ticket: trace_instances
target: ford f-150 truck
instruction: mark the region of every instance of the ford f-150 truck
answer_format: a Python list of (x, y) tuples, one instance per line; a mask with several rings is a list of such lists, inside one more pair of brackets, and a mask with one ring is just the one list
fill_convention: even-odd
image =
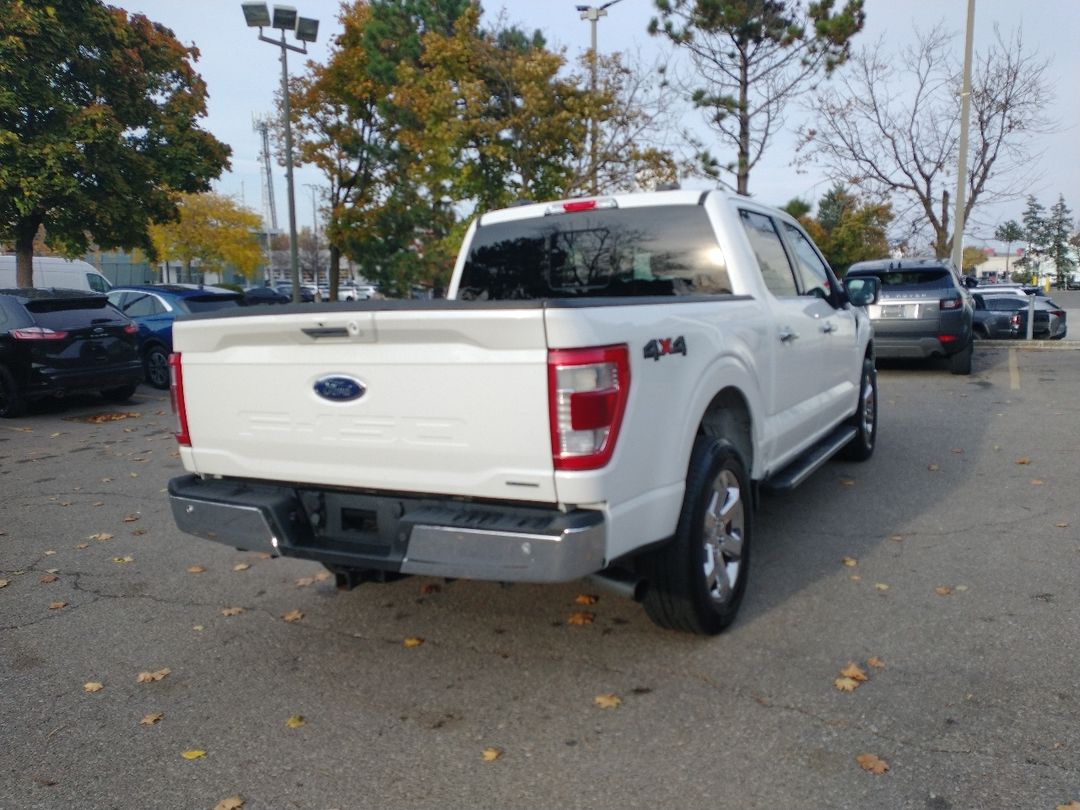
[(724, 192), (679, 190), (530, 204), (483, 214), (469, 227), (445, 300), (344, 302), (186, 316), (176, 321), (171, 366), (180, 455), (188, 474), (170, 481), (169, 495), (176, 523), (185, 532), (240, 548), (318, 561), (335, 573), (339, 588), (409, 574), (505, 581), (561, 582), (593, 574), (642, 600), (649, 616), (661, 626), (708, 635), (732, 622), (746, 589), (755, 500), (760, 486), (790, 489), (837, 452), (859, 461), (871, 457), (877, 432), (877, 386), (871, 325), (865, 310), (880, 291), (875, 278), (841, 284), (799, 224), (784, 213)]

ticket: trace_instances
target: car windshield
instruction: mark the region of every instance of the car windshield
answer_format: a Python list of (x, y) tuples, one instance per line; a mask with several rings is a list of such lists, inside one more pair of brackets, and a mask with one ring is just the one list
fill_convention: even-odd
[(704, 207), (693, 205), (621, 209), (607, 209), (547, 216), (479, 226), (474, 234), (460, 283), (458, 297), (468, 300), (523, 300), (552, 298), (706, 294), (731, 293), (727, 271)]

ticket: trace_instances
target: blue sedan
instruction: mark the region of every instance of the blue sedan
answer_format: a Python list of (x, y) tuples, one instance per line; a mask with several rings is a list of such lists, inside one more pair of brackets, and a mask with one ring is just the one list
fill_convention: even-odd
[(107, 293), (110, 303), (134, 321), (139, 326), (139, 343), (146, 381), (155, 388), (169, 389), (169, 374), (168, 357), (172, 350), (172, 324), (179, 314), (210, 311), (241, 306), (243, 294), (220, 288), (190, 285), (173, 284), (114, 287)]

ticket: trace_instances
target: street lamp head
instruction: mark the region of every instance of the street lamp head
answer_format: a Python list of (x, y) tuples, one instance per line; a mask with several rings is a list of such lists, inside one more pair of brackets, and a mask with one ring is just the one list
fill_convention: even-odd
[(266, 3), (258, 2), (241, 3), (247, 26), (260, 28), (270, 26), (271, 22), (271, 18)]
[(585, 5), (576, 5), (576, 10), (580, 12), (585, 12), (589, 10), (589, 7)]
[(297, 12), (294, 7), (275, 5), (273, 8), (273, 16), (272, 27), (276, 29), (287, 30), (291, 31), (295, 30), (297, 22)]
[(298, 40), (307, 43), (314, 43), (317, 37), (319, 21), (316, 19), (300, 17), (296, 25), (295, 35)]

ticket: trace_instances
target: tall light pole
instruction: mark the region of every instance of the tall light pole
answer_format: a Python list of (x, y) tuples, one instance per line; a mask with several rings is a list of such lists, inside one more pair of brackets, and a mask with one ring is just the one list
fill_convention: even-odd
[(314, 271), (314, 280), (317, 287), (319, 283), (319, 260), (320, 256), (319, 251), (318, 226), (316, 196), (319, 186), (315, 184), (304, 184), (311, 191), (313, 222), (312, 231), (314, 247), (314, 259), (313, 263)]
[(963, 236), (965, 225), (967, 171), (966, 167), (970, 110), (972, 55), (975, 0), (968, 0), (961, 102), (961, 124), (958, 154), (958, 174), (957, 183), (954, 236), (952, 250), (952, 260), (959, 272), (963, 273)]
[[(315, 19), (298, 17), (296, 9), (290, 6), (274, 5), (272, 19), (266, 4), (261, 2), (249, 2), (241, 4), (248, 27), (259, 27), (259, 40), (281, 47), (283, 122), (285, 134), (285, 144), (290, 243), (290, 273), (293, 301), (300, 302), (300, 282), (296, 222), (292, 153), (291, 112), (288, 82), (287, 53), (290, 50), (307, 55), (306, 43), (316, 41), (319, 22)], [(280, 40), (264, 36), (261, 29), (268, 26), (280, 30)], [(300, 47), (287, 43), (285, 37), (286, 30), (293, 31), (296, 38), (304, 44)]]
[[(597, 23), (600, 17), (607, 16), (607, 8), (622, 0), (608, 0), (610, 1), (596, 7), (581, 5), (576, 6), (576, 10), (580, 13), (580, 18), (591, 22), (591, 37), (590, 60), (591, 73), (590, 86), (591, 94), (595, 97), (597, 86), (598, 53), (597, 48)], [(597, 151), (598, 125), (595, 113), (590, 118), (590, 157), (591, 191), (594, 195), (599, 193), (598, 182)]]

